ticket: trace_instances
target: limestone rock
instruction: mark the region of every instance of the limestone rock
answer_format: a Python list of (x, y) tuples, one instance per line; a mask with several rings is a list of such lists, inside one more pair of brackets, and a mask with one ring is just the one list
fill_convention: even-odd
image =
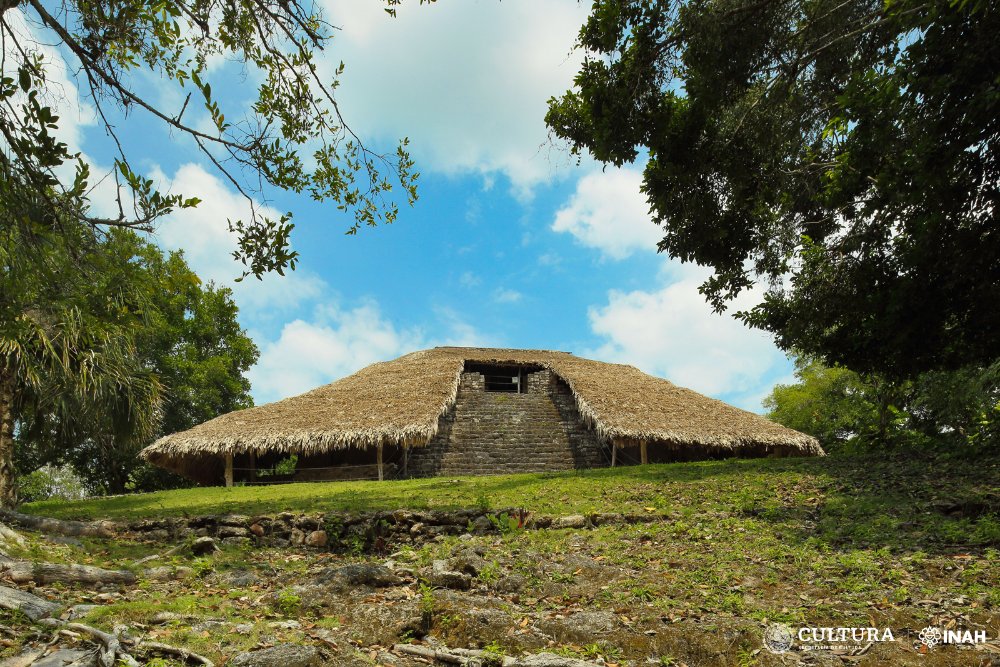
[(312, 646), (300, 646), (289, 644), (280, 644), (273, 647), (245, 653), (238, 654), (227, 664), (231, 667), (315, 667), (322, 664), (322, 658), (318, 649)]
[(604, 611), (582, 611), (568, 615), (564, 618), (547, 619), (539, 622), (539, 627), (545, 632), (560, 642), (573, 642), (582, 643), (593, 642), (596, 638), (614, 631), (618, 624), (618, 620), (613, 613)]
[(220, 550), (220, 549), (214, 538), (208, 537), (200, 537), (192, 543), (191, 550), (194, 555), (199, 556), (211, 555)]
[(8, 609), (22, 612), (33, 621), (53, 615), (61, 609), (61, 605), (56, 604), (34, 595), (18, 589), (4, 586), (0, 586), (0, 608)]
[(403, 582), (393, 571), (382, 565), (376, 564), (360, 563), (334, 568), (329, 568), (323, 571), (315, 578), (314, 583), (321, 585), (332, 585), (339, 588), (359, 586), (369, 586), (375, 588), (395, 586), (399, 585)]
[(431, 572), (425, 577), (431, 586), (460, 590), (467, 590), (471, 587), (472, 581), (472, 577), (467, 574), (449, 569), (448, 561), (440, 560), (433, 561)]
[(586, 517), (578, 514), (579, 515), (571, 515), (555, 518), (552, 523), (552, 528), (572, 528), (577, 529), (586, 527), (588, 522)]
[(305, 540), (305, 545), (312, 547), (321, 548), (326, 546), (328, 542), (328, 537), (326, 532), (322, 530), (317, 530), (309, 533)]
[(96, 649), (88, 650), (82, 650), (76, 649), (62, 648), (46, 656), (33, 662), (29, 663), (33, 667), (96, 667), (99, 663)]

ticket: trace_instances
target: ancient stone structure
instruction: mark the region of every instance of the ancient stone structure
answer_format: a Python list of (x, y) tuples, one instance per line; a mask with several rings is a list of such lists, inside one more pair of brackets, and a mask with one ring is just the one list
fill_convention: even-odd
[(594, 431), (584, 426), (569, 388), (546, 368), (526, 373), (525, 392), (488, 391), (484, 374), (479, 372), (462, 372), (455, 405), (441, 418), (438, 432), (425, 447), (417, 448), (409, 455), (407, 474), (413, 476), (501, 474), (597, 467), (607, 463)]
[(562, 351), (440, 347), (373, 364), (349, 376), (292, 398), (222, 415), (186, 431), (165, 436), (140, 453), (146, 460), (206, 484), (265, 483), (351, 479), (389, 479), (441, 475), (453, 476), (554, 471), (732, 456), (804, 456), (824, 454), (815, 439), (626, 365), (588, 360)]

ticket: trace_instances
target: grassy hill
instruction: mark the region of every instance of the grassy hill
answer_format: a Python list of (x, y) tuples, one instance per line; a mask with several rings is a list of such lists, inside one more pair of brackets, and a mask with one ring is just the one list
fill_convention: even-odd
[[(390, 664), (377, 658), (383, 647), (415, 636), (396, 621), (417, 609), (431, 610), (431, 635), (453, 647), (489, 647), (508, 654), (542, 649), (619, 664), (643, 664), (650, 657), (662, 664), (789, 664), (785, 658), (762, 650), (761, 633), (775, 621), (797, 626), (872, 626), (893, 628), (895, 643), (872, 645), (858, 655), (836, 650), (794, 653), (795, 659), (825, 664), (971, 665), (1000, 647), (937, 647), (922, 655), (915, 649), (916, 632), (928, 625), (983, 629), (995, 643), (1000, 633), (1000, 457), (899, 453), (861, 458), (737, 460), (500, 477), (195, 489), (65, 503), (33, 503), (22, 511), (62, 518), (110, 519), (232, 513), (254, 515), (293, 511), (523, 507), (536, 516), (616, 512), (656, 517), (652, 522), (585, 529), (510, 530), (501, 534), (452, 536), (396, 551), (391, 565), (405, 574), (397, 588), (332, 593), (314, 600), (307, 594), (321, 570), (353, 562), (384, 562), (385, 556), (229, 546), (211, 562), (176, 555), (151, 564), (193, 568), (194, 576), (167, 585), (140, 577), (139, 587), (104, 598), (88, 619), (105, 628), (123, 622), (147, 626), (163, 610), (182, 614), (184, 620), (164, 628), (171, 639), (220, 661), (237, 651), (280, 641), (319, 643), (338, 656), (332, 664)], [(21, 556), (121, 567), (142, 556), (164, 551), (161, 545), (86, 540), (78, 545), (51, 545), (35, 540)], [(457, 559), (472, 548), (480, 562), (470, 591), (436, 589), (421, 582), (422, 572), (438, 559)], [(56, 592), (71, 601), (94, 601), (93, 591), (72, 588)]]

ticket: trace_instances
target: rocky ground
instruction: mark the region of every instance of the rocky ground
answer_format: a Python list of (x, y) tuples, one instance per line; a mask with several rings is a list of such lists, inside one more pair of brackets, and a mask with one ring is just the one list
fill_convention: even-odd
[[(675, 665), (922, 665), (1000, 666), (1000, 533), (997, 461), (982, 461), (975, 467), (886, 461), (845, 468), (766, 467), (766, 475), (719, 474), (728, 468), (678, 467), (669, 485), (635, 481), (612, 489), (553, 477), (558, 501), (569, 507), (592, 504), (629, 511), (546, 514), (514, 509), (418, 509), (186, 516), (181, 512), (150, 519), (74, 522), (7, 513), (0, 518), (17, 531), (0, 532), (0, 658), (8, 665), (102, 664), (291, 666), (300, 665), (498, 665), (536, 667)], [(796, 628), (855, 627), (892, 629), (891, 641), (804, 642), (795, 637), (784, 653), (764, 645), (780, 623)], [(923, 628), (986, 633), (987, 641), (954, 646), (920, 641)]]
[[(769, 619), (744, 613), (748, 598), (770, 596), (772, 603), (798, 604), (816, 594), (810, 585), (786, 589), (766, 573), (772, 568), (746, 570), (724, 585), (729, 607), (698, 595), (716, 587), (691, 581), (692, 593), (684, 604), (663, 604), (664, 585), (685, 569), (684, 548), (669, 547), (677, 522), (616, 515), (587, 516), (546, 517), (519, 527), (516, 512), (478, 512), (486, 521), (468, 520), (468, 513), (397, 513), (398, 528), (375, 536), (370, 526), (388, 521), (377, 516), (358, 517), (355, 548), (339, 543), (339, 554), (328, 551), (330, 536), (316, 516), (199, 518), (176, 545), (160, 521), (129, 525), (91, 524), (98, 536), (72, 537), (23, 531), (23, 545), (7, 540), (9, 558), (0, 571), (23, 594), (36, 597), (38, 609), (8, 609), (1, 630), (9, 665), (97, 665), (103, 641), (90, 628), (116, 636), (126, 654), (143, 665), (220, 664), (252, 666), (363, 665), (407, 666), (433, 664), (554, 666), (611, 665), (853, 664), (1000, 665), (1000, 646), (995, 642), (965, 648), (921, 647), (913, 633), (927, 618), (987, 628), (995, 641), (997, 622), (988, 595), (974, 601), (941, 587), (939, 595), (919, 600), (873, 599), (867, 609), (872, 623), (910, 629), (889, 642), (866, 643), (852, 648), (775, 654), (760, 641)], [(932, 564), (957, 574), (986, 563), (968, 555)], [(86, 568), (75, 575), (88, 580), (74, 584), (73, 574), (39, 567), (40, 557), (65, 567)], [(765, 555), (749, 552), (732, 556), (751, 564)], [(817, 599), (811, 603), (836, 609), (836, 601)], [(272, 535), (256, 535), (252, 526), (265, 527)], [(270, 539), (281, 546), (257, 546)], [(33, 567), (11, 567), (28, 561)]]

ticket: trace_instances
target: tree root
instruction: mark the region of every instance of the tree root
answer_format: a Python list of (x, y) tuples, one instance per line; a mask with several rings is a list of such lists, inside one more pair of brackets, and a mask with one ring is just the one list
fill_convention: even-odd
[(64, 583), (108, 584), (133, 584), (136, 580), (136, 574), (126, 570), (107, 570), (91, 566), (73, 564), (67, 565), (48, 563), (34, 563), (26, 561), (9, 561), (0, 563), (0, 576), (4, 576), (15, 583), (22, 584), (28, 582), (34, 582), (39, 584)]
[(142, 650), (179, 657), (187, 662), (191, 662), (203, 665), (205, 667), (215, 667), (213, 662), (205, 657), (186, 649), (156, 642), (140, 640), (136, 644), (136, 650)]
[(76, 521), (67, 521), (19, 513), (11, 510), (0, 508), (0, 518), (16, 524), (22, 527), (37, 530), (44, 533), (78, 537), (92, 537), (109, 538), (114, 537), (114, 524), (109, 521), (82, 522)]
[(112, 634), (84, 624), (73, 622), (65, 623), (52, 619), (41, 619), (39, 623), (52, 627), (59, 633), (66, 631), (87, 635), (101, 644), (102, 648), (98, 655), (98, 666), (103, 667), (140, 667), (140, 663), (123, 646), (129, 646), (133, 652), (143, 651), (180, 657), (187, 662), (203, 665), (203, 667), (215, 667), (214, 663), (209, 659), (184, 648), (176, 647), (158, 642), (146, 641), (128, 636), (124, 626), (117, 626)]

